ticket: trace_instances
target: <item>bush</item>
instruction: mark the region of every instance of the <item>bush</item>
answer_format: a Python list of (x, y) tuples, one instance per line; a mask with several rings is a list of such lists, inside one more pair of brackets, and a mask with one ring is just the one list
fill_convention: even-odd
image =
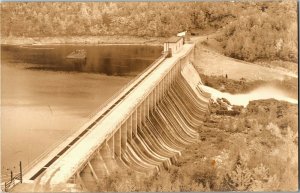
[(261, 164), (252, 169), (249, 168), (246, 161), (242, 159), (240, 155), (238, 155), (238, 157), (234, 167), (233, 170), (227, 173), (224, 179), (223, 185), (226, 190), (235, 191), (278, 191), (279, 184), (280, 184), (278, 179), (276, 175), (270, 175), (269, 169), (265, 166)]
[[(296, 1), (285, 1), (281, 2), (271, 2), (257, 3), (254, 5), (249, 7), (244, 13), (242, 12), (240, 17), (225, 28), (225, 32), (215, 39), (219, 40), (224, 47), (224, 54), (231, 57), (248, 61), (253, 61), (261, 59), (266, 59), (270, 60), (281, 59), (281, 60), (297, 62), (298, 49), (297, 32), (297, 10)], [(263, 11), (259, 7), (266, 6), (269, 8)]]

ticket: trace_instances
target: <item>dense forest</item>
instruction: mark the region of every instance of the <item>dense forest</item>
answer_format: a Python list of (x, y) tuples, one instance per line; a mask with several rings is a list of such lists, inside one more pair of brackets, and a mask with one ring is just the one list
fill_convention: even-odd
[(46, 37), (69, 36), (79, 36), (124, 35), (144, 37), (167, 37), (183, 30), (193, 30), (222, 29), (223, 32), (217, 39), (221, 44), (224, 49), (224, 53), (233, 57), (252, 61), (261, 58), (280, 58), (286, 60), (296, 61), (297, 55), (297, 1), (288, 1), (260, 2), (144, 2), (55, 2), (32, 2), (10, 3), (1, 3), (1, 37)]
[(235, 4), (221, 3), (203, 3), (182, 2), (178, 3), (170, 2), (122, 2), (114, 3), (110, 2), (102, 3), (82, 3), (74, 2), (70, 3), (56, 2), (31, 2), (29, 3), (2, 3), (2, 21), (3, 27), (1, 31), (2, 35), (27, 36), (41, 36), (74, 35), (122, 35), (145, 36), (169, 36), (179, 31), (186, 30), (192, 28), (204, 28), (210, 25), (217, 27), (222, 26), (221, 22), (227, 18), (236, 18), (233, 7), (237, 6)]
[(225, 54), (232, 57), (249, 61), (253, 61), (266, 58), (271, 59), (278, 59), (297, 62), (298, 51), (297, 12), (296, 3), (287, 2), (283, 3), (268, 3), (266, 2), (261, 4), (261, 9), (256, 9), (250, 8), (236, 20), (226, 26), (225, 32), (216, 39), (221, 43)]

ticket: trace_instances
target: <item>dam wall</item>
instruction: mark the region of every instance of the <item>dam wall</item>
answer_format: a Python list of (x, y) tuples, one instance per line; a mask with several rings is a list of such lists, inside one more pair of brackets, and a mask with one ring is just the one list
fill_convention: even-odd
[(197, 141), (199, 136), (197, 130), (201, 128), (202, 122), (209, 110), (210, 95), (204, 91), (199, 87), (202, 83), (200, 78), (192, 64), (194, 57), (194, 44), (185, 44), (180, 52), (176, 53), (170, 58), (161, 58), (158, 64), (151, 67), (148, 72), (138, 80), (140, 82), (135, 86), (131, 86), (117, 97), (114, 104), (109, 107), (110, 111), (103, 115), (100, 120), (88, 126), (89, 130), (85, 132), (83, 137), (79, 139), (66, 150), (54, 161), (31, 178), (34, 182), (34, 191), (97, 191), (97, 186), (102, 178), (116, 171), (124, 171), (131, 170), (140, 175), (148, 175), (169, 167), (172, 163), (173, 165), (186, 147), (186, 146)]

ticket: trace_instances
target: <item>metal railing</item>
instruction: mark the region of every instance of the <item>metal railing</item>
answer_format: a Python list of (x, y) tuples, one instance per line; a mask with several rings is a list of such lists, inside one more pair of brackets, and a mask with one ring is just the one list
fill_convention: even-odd
[(113, 95), (107, 100), (96, 110), (88, 116), (88, 118), (92, 118), (93, 117), (102, 109), (110, 103), (113, 99), (117, 98), (118, 94), (119, 95), (134, 82), (138, 79), (154, 65), (159, 61), (164, 58), (166, 58), (166, 54), (165, 53), (162, 55), (151, 64), (145, 69), (129, 82)]
[(69, 130), (66, 135), (63, 136), (59, 138), (59, 140), (55, 143), (51, 145), (41, 154), (24, 167), (24, 174), (25, 174), (44, 158), (52, 151), (56, 148), (73, 133), (75, 133), (73, 132), (77, 130)]
[(8, 180), (3, 183), (1, 183), (1, 190), (5, 192), (9, 191), (12, 188), (19, 183), (22, 183), (22, 164), (20, 161), (20, 170), (18, 174), (17, 172), (17, 174), (13, 176), (13, 172), (11, 170), (11, 175), (9, 180)]
[(21, 173), (19, 173), (10, 180), (4, 183), (4, 191), (8, 191), (9, 189), (13, 187), (17, 184), (21, 182)]
[[(95, 116), (106, 107), (108, 107), (111, 102), (115, 99), (123, 92), (132, 84), (136, 81), (145, 73), (151, 68), (158, 62), (163, 59), (165, 59), (167, 54), (163, 52), (163, 55), (162, 55), (158, 58), (151, 64), (145, 69), (130, 81), (119, 90), (115, 93), (101, 105), (89, 115), (86, 118), (89, 120), (80, 125), (79, 129), (91, 121), (91, 119), (95, 119), (99, 116)], [(41, 154), (27, 165), (24, 168), (24, 174), (31, 170), (33, 167), (43, 159), (52, 151), (56, 148), (64, 141), (71, 136), (71, 134), (79, 130), (77, 129), (73, 129), (75, 130), (70, 130), (66, 135), (62, 137), (55, 143), (48, 148)]]
[[(168, 53), (165, 53), (164, 51), (163, 55), (162, 55), (150, 65), (144, 70), (135, 78), (127, 84), (118, 92), (109, 99), (119, 98), (123, 97), (120, 94), (126, 89), (130, 89), (129, 85), (130, 86), (131, 84), (133, 88), (135, 85), (133, 84), (134, 82), (139, 80), (148, 75), (153, 70), (149, 71), (152, 67), (153, 68), (155, 69), (158, 65), (164, 61), (167, 56)], [(86, 161), (84, 161), (78, 166), (79, 170), (81, 170), (87, 164)], [(96, 149), (94, 151), (90, 151), (91, 153), (87, 156), (85, 160), (89, 160), (92, 156), (94, 153)], [(108, 102), (104, 104), (104, 106), (108, 105), (111, 101), (112, 100), (107, 100)], [(120, 126), (121, 124), (122, 120), (119, 124)], [(150, 71), (147, 73), (145, 72)], [(116, 96), (120, 95), (119, 97)], [(102, 144), (98, 145), (101, 146), (101, 145)], [(112, 103), (111, 105), (113, 105)], [(125, 119), (127, 119), (126, 117)], [(142, 76), (143, 74), (143, 77)]]

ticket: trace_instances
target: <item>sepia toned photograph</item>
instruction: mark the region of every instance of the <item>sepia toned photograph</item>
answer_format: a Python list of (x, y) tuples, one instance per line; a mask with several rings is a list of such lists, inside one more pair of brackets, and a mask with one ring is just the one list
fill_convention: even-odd
[(299, 190), (298, 167), (298, 26), (299, 2), (295, 0), (203, 1), (97, 2), (25, 2), (11, 2), (1, 1), (1, 179), (1, 192), (242, 192), (283, 192)]

